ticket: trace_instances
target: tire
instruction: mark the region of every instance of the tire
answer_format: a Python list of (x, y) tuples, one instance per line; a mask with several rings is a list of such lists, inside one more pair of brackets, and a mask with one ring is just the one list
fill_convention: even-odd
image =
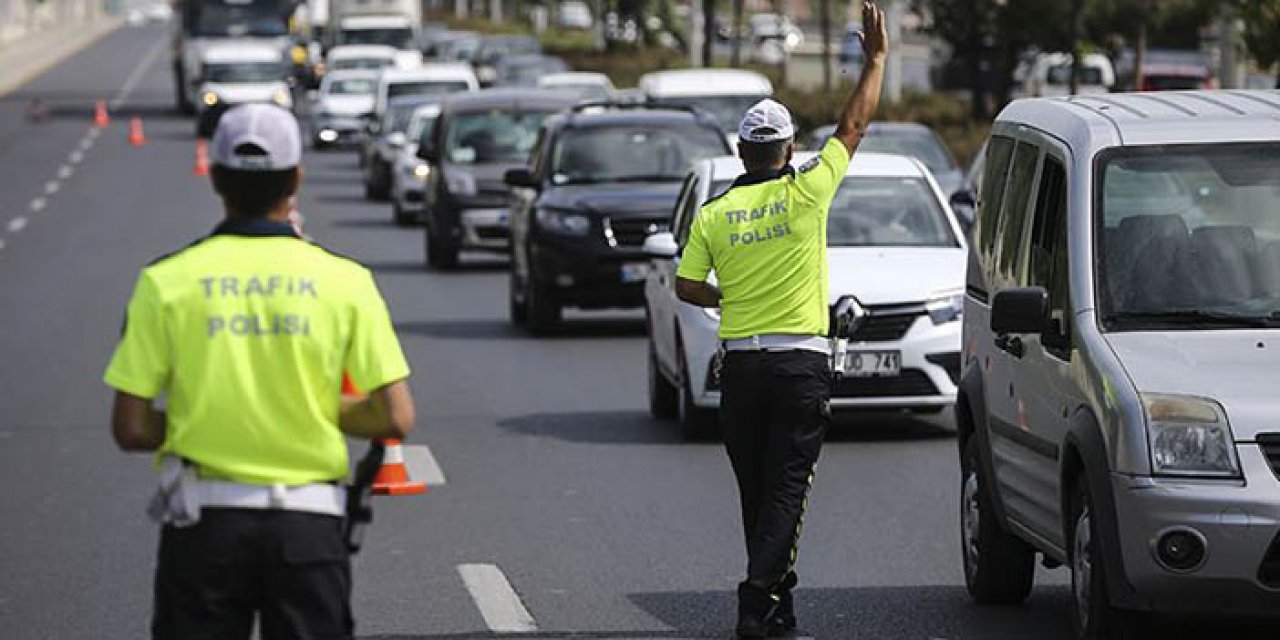
[(512, 268), (509, 274), (509, 290), (508, 294), (509, 302), (509, 317), (512, 324), (519, 327), (527, 326), (528, 320), (528, 309), (525, 301), (519, 299), (517, 294), (520, 289), (515, 271), (513, 258)]
[(438, 270), (447, 270), (455, 268), (458, 263), (459, 255), (459, 249), (446, 239), (437, 237), (442, 234), (433, 232), (429, 225), (424, 231), (425, 239), (426, 260), (428, 265)]
[(524, 301), (527, 311), (527, 327), (531, 333), (536, 336), (550, 335), (556, 331), (559, 327), (562, 309), (560, 303), (555, 299), (554, 294), (549, 288), (537, 284), (534, 275), (529, 273), (524, 284)]
[(1082, 472), (1077, 479), (1072, 493), (1068, 549), (1069, 553), (1068, 563), (1071, 571), (1071, 621), (1073, 636), (1079, 640), (1119, 640), (1146, 636), (1145, 619), (1140, 613), (1118, 609), (1112, 606), (1107, 585), (1107, 568), (1102, 551), (1102, 539), (1097, 535), (1098, 527), (1095, 517), (1094, 500), (1089, 491), (1085, 477)]
[(661, 372), (654, 346), (650, 340), (648, 351), (648, 390), (649, 412), (653, 418), (661, 420), (670, 420), (679, 417), (680, 390), (677, 386), (672, 384)]
[(715, 431), (718, 426), (717, 416), (715, 411), (699, 407), (695, 404), (692, 389), (692, 380), (684, 354), (682, 346), (677, 342), (678, 355), (680, 366), (680, 383), (677, 396), (677, 416), (683, 437), (687, 441), (700, 441), (709, 439), (715, 435)]
[(988, 482), (979, 457), (977, 435), (970, 435), (965, 447), (961, 478), (960, 527), (963, 566), (967, 589), (976, 603), (988, 605), (1014, 605), (1022, 603), (1029, 596), (1033, 583), (1035, 554), (1033, 549), (1019, 538), (1003, 530), (989, 501), (989, 492), (984, 490)]
[(400, 205), (398, 199), (393, 199), (392, 204), (392, 208), (393, 220), (396, 225), (403, 227), (407, 227), (412, 226), (415, 221), (415, 216), (404, 211)]

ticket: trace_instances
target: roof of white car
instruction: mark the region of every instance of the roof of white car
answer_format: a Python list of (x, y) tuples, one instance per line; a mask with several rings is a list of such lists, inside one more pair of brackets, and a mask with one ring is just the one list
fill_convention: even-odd
[(418, 119), (438, 117), (441, 111), (441, 104), (437, 102), (433, 102), (419, 107), (412, 114), (411, 119)]
[(1084, 153), (1086, 158), (1106, 147), (1139, 145), (1277, 141), (1280, 137), (1280, 90), (1233, 91), (1150, 92), (1123, 94), (1103, 94), (1071, 97), (1018, 100), (1006, 107), (997, 118), (997, 128), (1022, 125), (1046, 131), (1068, 143), (1076, 153)]
[(737, 69), (684, 69), (653, 72), (643, 75), (637, 84), (638, 88), (646, 95), (654, 97), (728, 95), (772, 95), (773, 87), (768, 78), (756, 72)]
[(244, 62), (248, 63), (261, 62), (278, 62), (283, 60), (283, 52), (277, 47), (265, 44), (246, 43), (242, 43), (210, 46), (203, 51), (202, 58), (203, 62), (216, 64)]
[(396, 56), (396, 49), (392, 47), (383, 45), (340, 45), (331, 49), (326, 57), (331, 61), (350, 59), (365, 59), (369, 58), (392, 59)]
[(543, 75), (538, 80), (538, 86), (543, 87), (551, 87), (593, 85), (612, 87), (612, 83), (608, 76), (602, 73), (590, 72), (562, 72)]
[(391, 28), (406, 26), (410, 26), (412, 22), (407, 16), (391, 15), (366, 15), (364, 16), (352, 16), (343, 18), (341, 22), (341, 28), (346, 29), (358, 29)]
[(470, 65), (465, 63), (429, 63), (413, 69), (386, 69), (381, 73), (382, 82), (389, 83), (427, 81), (447, 81), (456, 80), (475, 81), (475, 75)]
[[(915, 159), (899, 155), (859, 152), (854, 156), (845, 176), (918, 178), (924, 176), (926, 170)], [(740, 158), (733, 156), (723, 156), (703, 161), (711, 164), (712, 181), (733, 180), (743, 173), (744, 169)], [(812, 152), (801, 152), (795, 154), (792, 160), (792, 166), (799, 166), (817, 156)]]

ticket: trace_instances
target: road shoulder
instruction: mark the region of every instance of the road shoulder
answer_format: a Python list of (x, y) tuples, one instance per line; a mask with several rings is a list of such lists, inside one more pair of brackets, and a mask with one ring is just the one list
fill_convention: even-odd
[(121, 20), (110, 18), (90, 25), (74, 24), (30, 35), (6, 45), (0, 49), (0, 99), (119, 28)]

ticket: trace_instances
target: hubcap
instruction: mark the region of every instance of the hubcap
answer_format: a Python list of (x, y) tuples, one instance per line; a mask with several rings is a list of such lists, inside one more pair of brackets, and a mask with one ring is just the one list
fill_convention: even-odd
[(971, 468), (965, 475), (962, 489), (961, 522), (964, 541), (965, 566), (967, 577), (972, 580), (976, 572), (980, 555), (979, 539), (980, 521), (980, 515), (978, 499), (979, 493), (979, 486), (976, 471)]
[(1072, 585), (1079, 626), (1082, 630), (1088, 628), (1091, 618), (1090, 604), (1091, 600), (1092, 568), (1091, 516), (1087, 504), (1082, 510), (1076, 522), (1074, 533), (1072, 561)]

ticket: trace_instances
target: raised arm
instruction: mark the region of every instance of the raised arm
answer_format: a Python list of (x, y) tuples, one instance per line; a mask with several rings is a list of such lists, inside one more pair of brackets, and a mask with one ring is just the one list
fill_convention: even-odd
[(850, 155), (855, 152), (871, 120), (879, 105), (888, 45), (884, 12), (872, 2), (863, 2), (862, 43), (865, 59), (860, 79), (838, 121), (834, 137), (844, 144)]

